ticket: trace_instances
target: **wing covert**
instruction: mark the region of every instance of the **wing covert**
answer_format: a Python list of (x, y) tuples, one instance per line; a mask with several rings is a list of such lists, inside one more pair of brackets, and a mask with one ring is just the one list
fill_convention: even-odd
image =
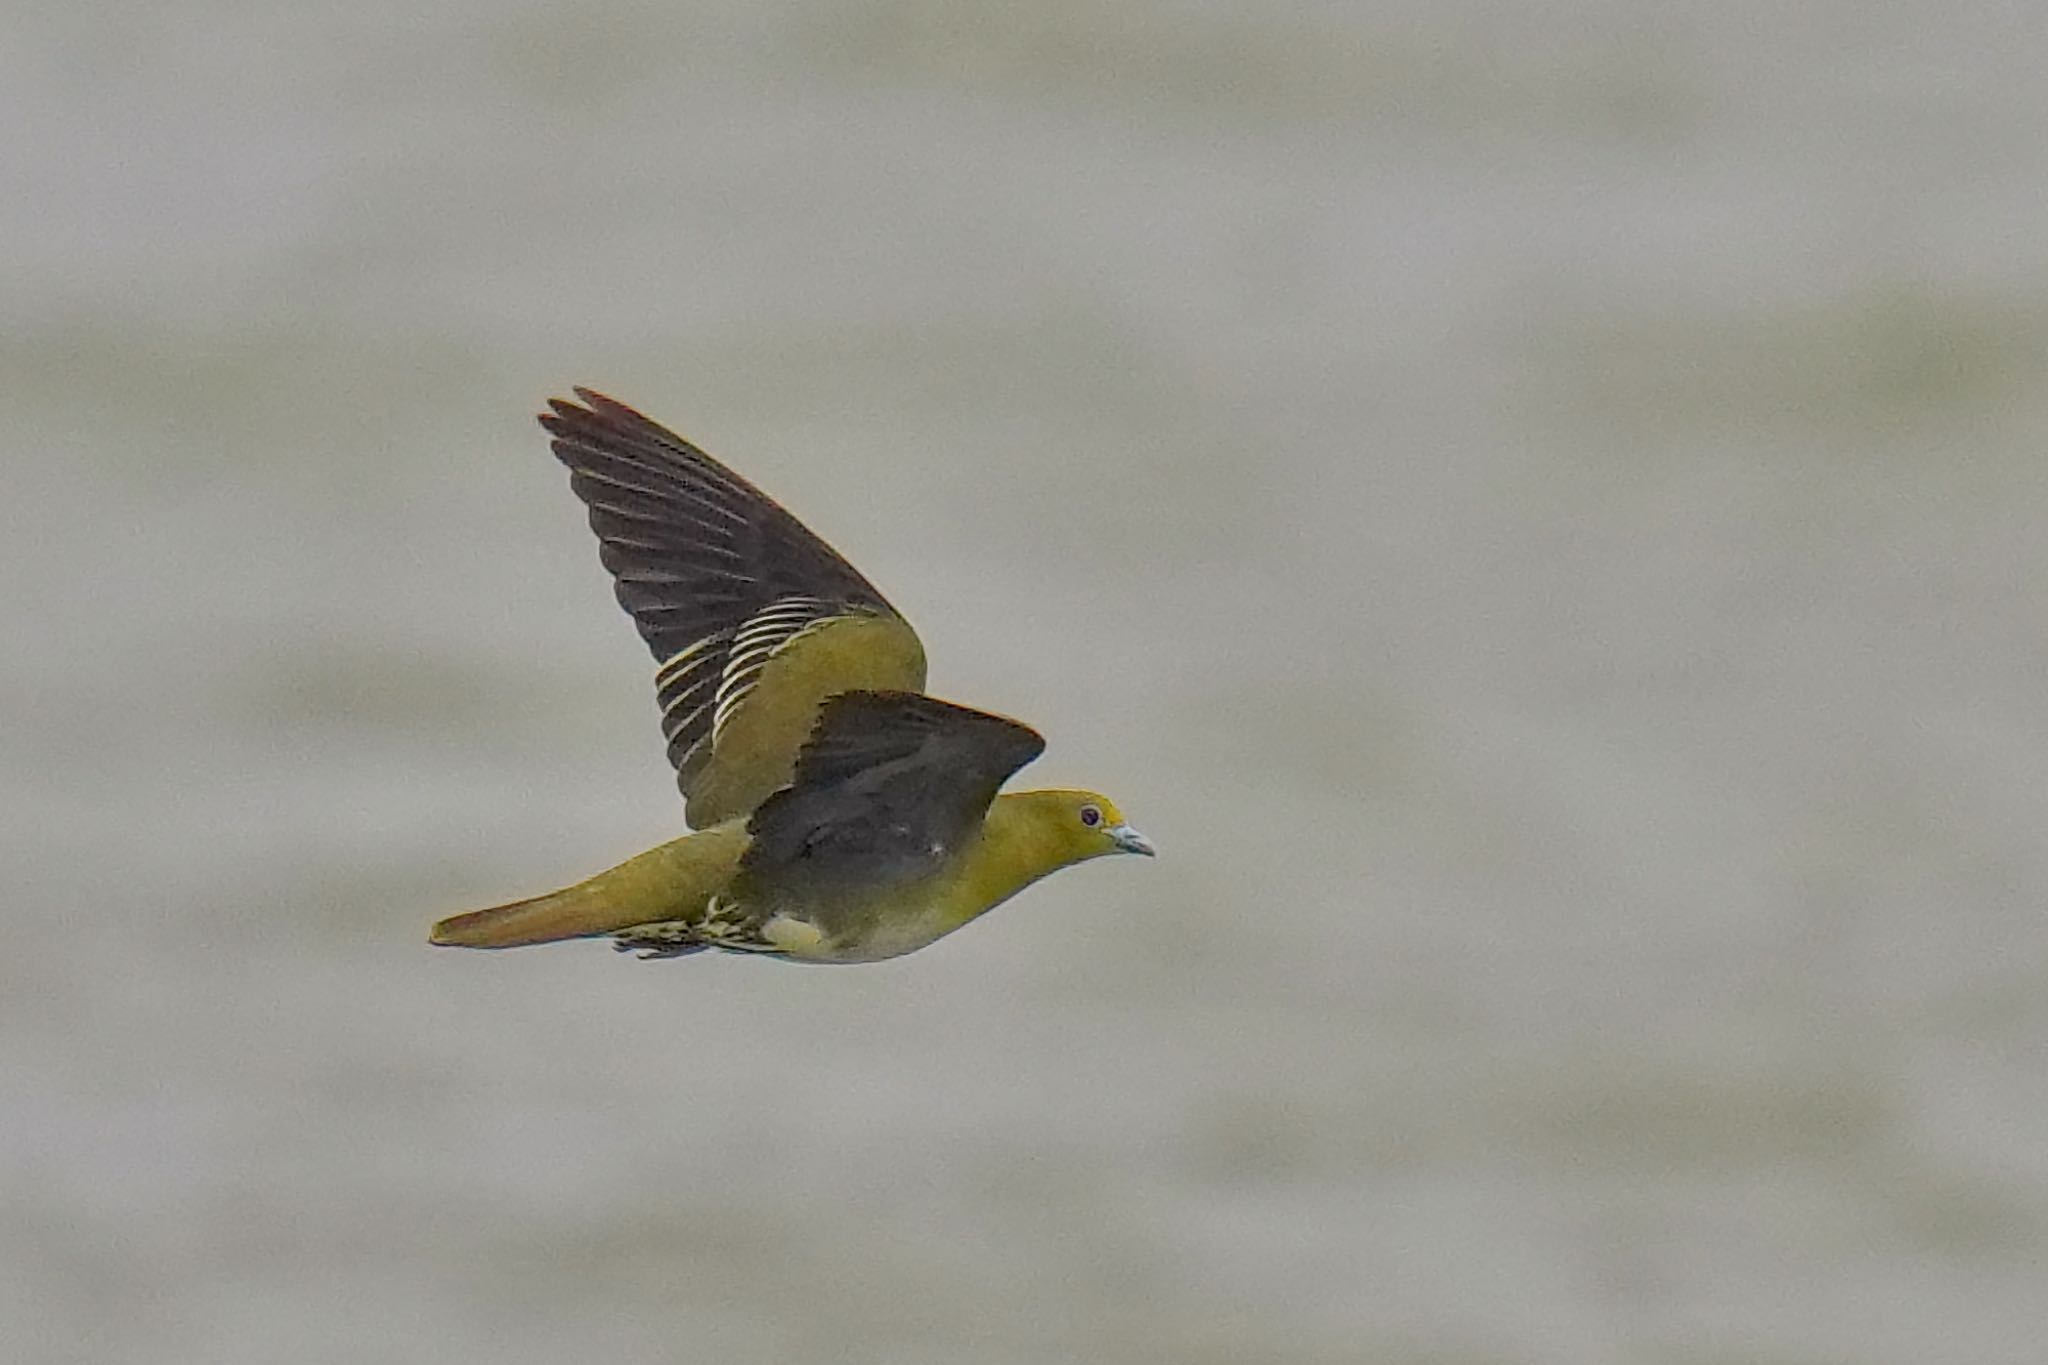
[(906, 691), (853, 691), (825, 702), (813, 736), (800, 752), (792, 782), (760, 804), (747, 825), (751, 841), (740, 866), (751, 875), (819, 886), (873, 886), (923, 876), (951, 855), (979, 825), (1002, 783), (1043, 750), (1044, 740), (1035, 730), (1006, 718)]

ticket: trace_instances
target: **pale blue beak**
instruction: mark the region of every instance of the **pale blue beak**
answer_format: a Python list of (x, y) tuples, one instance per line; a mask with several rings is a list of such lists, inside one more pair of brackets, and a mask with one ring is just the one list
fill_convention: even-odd
[(1142, 834), (1126, 823), (1107, 828), (1104, 832), (1120, 851), (1148, 856), (1155, 856), (1156, 851), (1152, 843)]

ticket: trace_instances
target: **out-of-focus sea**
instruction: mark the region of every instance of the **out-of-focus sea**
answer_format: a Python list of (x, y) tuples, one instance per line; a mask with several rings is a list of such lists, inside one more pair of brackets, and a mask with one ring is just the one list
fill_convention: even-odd
[[(118, 5), (92, 0), (11, 14), (0, 56), (0, 470), (0, 1357), (11, 1362), (679, 1362), (988, 1365), (2038, 1365), (2048, 1350), (2048, 34), (2024, 6), (926, 3)], [(1051, 741), (1028, 781), (1107, 789), (1163, 852), (1066, 872), (928, 952), (859, 970), (621, 959), (595, 943), (488, 956), (428, 949), (430, 919), (568, 882), (681, 831), (642, 652), (531, 412), (574, 382), (611, 390), (731, 460), (840, 546), (922, 630), (939, 694), (1029, 718)]]

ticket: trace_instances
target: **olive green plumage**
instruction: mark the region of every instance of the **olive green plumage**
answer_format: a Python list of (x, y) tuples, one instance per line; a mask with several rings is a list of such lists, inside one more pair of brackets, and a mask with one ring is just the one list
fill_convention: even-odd
[(997, 794), (1004, 781), (1043, 750), (1043, 738), (1019, 722), (924, 696), (925, 657), (916, 633), (861, 574), (765, 494), (686, 441), (612, 399), (578, 388), (581, 404), (556, 399), (541, 420), (584, 503), (618, 596), (657, 659), (657, 697), (692, 832), (563, 891), (445, 919), (432, 928), (435, 944), (496, 948), (605, 934), (646, 956), (677, 956), (712, 947), (818, 961), (867, 961), (899, 955), (930, 943), (1058, 868), (1108, 853), (1153, 851), (1104, 796), (1080, 790)]

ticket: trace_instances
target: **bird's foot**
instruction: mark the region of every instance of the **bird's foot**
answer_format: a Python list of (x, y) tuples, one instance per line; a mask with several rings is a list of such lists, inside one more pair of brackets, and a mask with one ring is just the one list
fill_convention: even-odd
[(631, 926), (613, 934), (613, 950), (620, 952), (635, 952), (643, 960), (675, 958), (703, 951), (712, 945), (703, 941), (695, 926), (683, 921), (663, 921)]

